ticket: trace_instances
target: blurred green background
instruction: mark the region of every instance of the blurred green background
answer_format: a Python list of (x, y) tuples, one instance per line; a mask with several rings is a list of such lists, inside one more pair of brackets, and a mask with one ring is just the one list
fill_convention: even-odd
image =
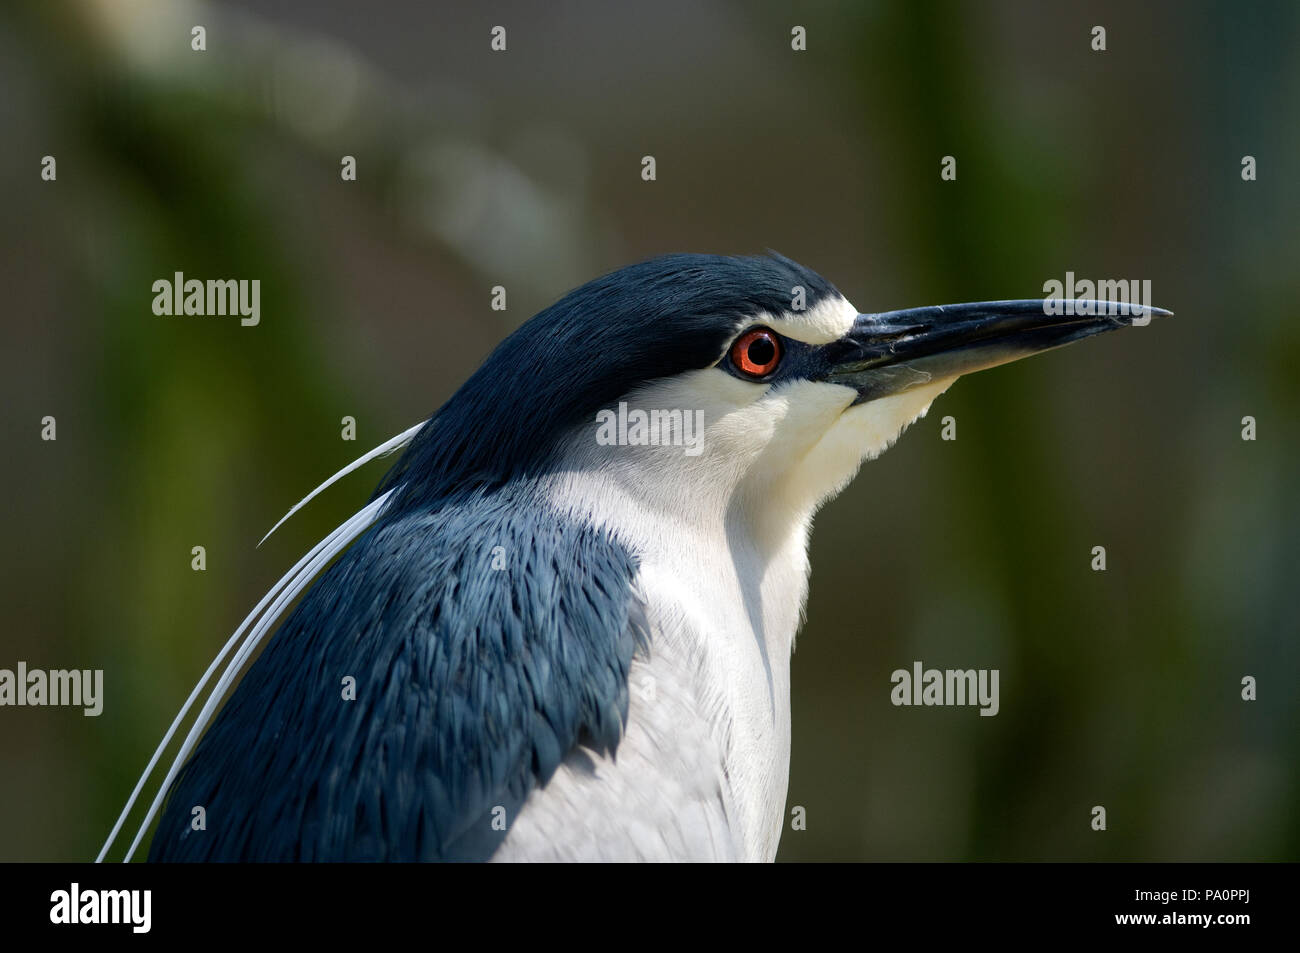
[[(0, 548), (0, 667), (104, 668), (105, 713), (88, 719), (77, 709), (0, 709), (0, 859), (91, 859), (178, 704), (247, 610), (302, 552), (360, 506), (386, 467), (378, 462), (325, 494), (258, 551), (253, 545), (293, 502), (348, 460), (430, 414), (506, 333), (568, 289), (608, 270), (664, 252), (785, 253), (827, 276), (862, 310), (1040, 294), (1050, 277), (1150, 278), (1155, 301), (1179, 316), (963, 380), (817, 519), (808, 618), (793, 659), (794, 739), (789, 805), (807, 809), (807, 830), (783, 835), (782, 860), (1224, 860), (1300, 858), (1300, 673), (1294, 593), (1300, 547), (1300, 324), (1300, 5), (1271, 4), (624, 3), (369, 4), (335, 0), (223, 3), (55, 1), (0, 10), (0, 127), (4, 547)], [(920, 659), (928, 666), (1000, 668), (1002, 712), (890, 706), (889, 672)], [(151, 282), (172, 276), (260, 278), (262, 322), (153, 316)], [(508, 52), (488, 50), (493, 25), (507, 26)], [(357, 156), (358, 181), (340, 181), (341, 156)], [(1259, 701), (1240, 700), (1242, 676), (1259, 678)], [(490, 310), (491, 286), (508, 288), (508, 311)], [(1108, 831), (1090, 830), (1092, 805), (1108, 808)], [(192, 25), (207, 27), (207, 52), (190, 51)], [(957, 181), (940, 181), (941, 156), (957, 157)], [(342, 416), (357, 417), (357, 443), (340, 440)], [(40, 180), (41, 156), (57, 157), (57, 181)], [(207, 572), (190, 570), (192, 546), (207, 547)], [(1107, 547), (1108, 571), (1090, 571), (1094, 545)], [(57, 417), (57, 442), (39, 439), (43, 416)], [(807, 28), (807, 52), (791, 51), (792, 26)], [(1258, 440), (1241, 440), (1242, 416), (1258, 418)], [(1256, 156), (1258, 181), (1241, 180), (1242, 156)], [(645, 154), (657, 157), (657, 182), (640, 179)], [(1092, 26), (1107, 28), (1107, 51), (1091, 50)], [(957, 418), (957, 441), (939, 439), (945, 415)]]

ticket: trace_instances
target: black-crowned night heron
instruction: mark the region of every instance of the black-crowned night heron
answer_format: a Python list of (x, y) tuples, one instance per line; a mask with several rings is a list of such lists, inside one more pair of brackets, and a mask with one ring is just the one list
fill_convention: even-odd
[[(1042, 298), (861, 314), (828, 281), (785, 258), (673, 255), (626, 268), (582, 286), (517, 329), (430, 420), (374, 451), (408, 447), (365, 508), (310, 552), (254, 610), (182, 710), (149, 769), (222, 659), (243, 638), (167, 774), (132, 851), (170, 790), (150, 851), (159, 860), (772, 859), (781, 833), (790, 751), (790, 654), (808, 586), (808, 534), (816, 508), (846, 485), (863, 461), (883, 452), (957, 377), (1145, 319), (1156, 309), (1048, 308)], [(218, 704), (256, 645), (297, 597), (302, 596), (219, 713)]]

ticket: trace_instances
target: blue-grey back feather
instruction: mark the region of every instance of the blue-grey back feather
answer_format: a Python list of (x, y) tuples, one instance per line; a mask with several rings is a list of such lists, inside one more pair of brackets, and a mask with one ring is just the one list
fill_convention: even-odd
[[(509, 824), (534, 786), (545, 784), (565, 755), (580, 742), (603, 752), (615, 749), (628, 707), (627, 672), (643, 633), (632, 589), (634, 562), (614, 541), (593, 529), (563, 520), (520, 485), (428, 510), (403, 513), (372, 528), (313, 586), (236, 689), (178, 778), (153, 841), (150, 860), (467, 860), (488, 858), (505, 835), (491, 813), (499, 806)], [(206, 830), (191, 830), (192, 807), (204, 806)], [(343, 677), (356, 678), (356, 700), (343, 699)], [(494, 547), (504, 560), (505, 569), (493, 569)]]

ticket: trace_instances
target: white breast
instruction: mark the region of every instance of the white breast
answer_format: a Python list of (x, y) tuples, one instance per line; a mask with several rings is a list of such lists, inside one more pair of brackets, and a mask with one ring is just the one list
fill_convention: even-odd
[(648, 656), (633, 661), (628, 727), (614, 759), (584, 749), (569, 757), (549, 784), (530, 797), (494, 859), (772, 860), (778, 845), (788, 777), (790, 735), (789, 654), (804, 597), (807, 567), (802, 531), (772, 553), (761, 550), (741, 527), (726, 524), (697, 525), (683, 509), (678, 520), (643, 511), (632, 497), (614, 500), (605, 478), (572, 474), (556, 485), (556, 501), (571, 512), (585, 510), (591, 493), (599, 493), (604, 524), (638, 555), (641, 566), (638, 584), (645, 597), (652, 638)]

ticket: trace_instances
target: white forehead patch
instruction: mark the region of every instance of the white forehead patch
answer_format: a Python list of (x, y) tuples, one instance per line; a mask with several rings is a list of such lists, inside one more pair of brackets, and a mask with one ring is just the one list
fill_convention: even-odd
[(755, 322), (765, 324), (781, 335), (813, 345), (825, 344), (839, 339), (849, 332), (858, 314), (857, 309), (843, 297), (837, 294), (822, 299), (816, 305), (801, 311), (789, 310), (778, 315), (766, 314), (755, 316)]

